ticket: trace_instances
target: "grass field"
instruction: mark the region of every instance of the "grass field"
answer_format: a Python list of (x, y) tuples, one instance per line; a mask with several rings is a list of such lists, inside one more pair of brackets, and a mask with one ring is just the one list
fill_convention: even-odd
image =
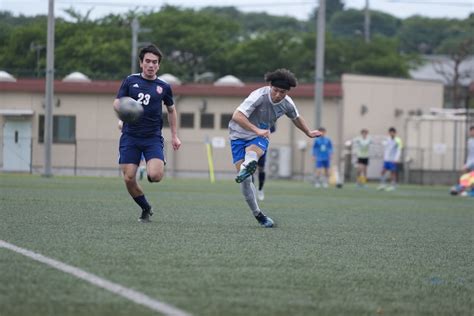
[[(446, 187), (401, 186), (396, 192), (377, 192), (373, 187), (365, 190), (346, 185), (343, 189), (316, 190), (307, 183), (269, 180), (266, 185), (266, 200), (260, 205), (279, 225), (272, 230), (258, 227), (240, 194), (239, 186), (231, 181), (221, 181), (213, 185), (203, 180), (167, 180), (158, 184), (143, 183), (148, 198), (156, 210), (151, 224), (137, 223), (138, 208), (129, 197), (121, 180), (117, 178), (56, 177), (48, 179), (37, 176), (0, 174), (0, 239), (77, 267), (197, 315), (473, 315), (474, 277), (474, 202), (473, 198), (451, 197)], [(154, 311), (14, 252), (0, 247), (0, 315), (156, 315)]]

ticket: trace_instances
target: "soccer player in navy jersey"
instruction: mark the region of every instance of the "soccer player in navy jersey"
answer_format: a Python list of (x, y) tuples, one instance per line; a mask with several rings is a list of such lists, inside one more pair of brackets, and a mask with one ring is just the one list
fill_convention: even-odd
[(261, 226), (269, 228), (274, 226), (274, 221), (260, 210), (256, 198), (256, 189), (250, 177), (256, 170), (258, 159), (264, 155), (268, 147), (271, 127), (275, 125), (276, 120), (284, 115), (291, 119), (294, 125), (310, 138), (318, 137), (322, 134), (317, 130), (310, 130), (304, 120), (300, 115), (293, 101), (287, 94), (291, 88), (297, 86), (297, 80), (293, 73), (286, 69), (278, 69), (265, 75), (265, 80), (269, 85), (253, 91), (235, 110), (229, 124), (229, 132), (233, 161), (238, 173), (235, 181), (241, 185), (241, 191), (251, 211)]
[(150, 45), (141, 49), (139, 56), (141, 73), (133, 74), (124, 79), (113, 103), (114, 110), (118, 109), (120, 97), (130, 97), (141, 103), (144, 109), (143, 116), (135, 123), (123, 123), (122, 132), (119, 145), (119, 162), (127, 190), (136, 203), (140, 206), (142, 211), (138, 221), (149, 222), (153, 211), (136, 179), (136, 174), (142, 155), (146, 161), (147, 176), (150, 182), (159, 182), (163, 178), (165, 161), (163, 152), (164, 142), (162, 135), (162, 103), (166, 106), (171, 134), (171, 145), (174, 150), (179, 150), (181, 142), (177, 134), (177, 114), (170, 85), (156, 77), (159, 69), (163, 54), (156, 46)]

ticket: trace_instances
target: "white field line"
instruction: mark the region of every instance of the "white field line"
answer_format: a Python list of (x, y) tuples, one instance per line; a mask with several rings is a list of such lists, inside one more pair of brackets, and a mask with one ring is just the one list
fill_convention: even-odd
[(72, 275), (78, 278), (116, 294), (136, 303), (147, 307), (152, 310), (159, 312), (165, 315), (176, 316), (191, 316), (188, 313), (168, 304), (156, 300), (142, 293), (107, 280), (78, 268), (53, 259), (23, 248), (14, 245), (0, 239), (0, 248), (8, 249), (59, 270)]

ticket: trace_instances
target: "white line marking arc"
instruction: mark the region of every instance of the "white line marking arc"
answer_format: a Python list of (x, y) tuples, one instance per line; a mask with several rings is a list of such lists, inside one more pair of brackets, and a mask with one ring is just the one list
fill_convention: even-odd
[(8, 249), (59, 270), (74, 276), (125, 298), (136, 303), (147, 307), (155, 311), (171, 316), (190, 316), (192, 315), (166, 303), (156, 300), (142, 293), (107, 280), (78, 268), (34, 252), (14, 245), (0, 239), (0, 248)]

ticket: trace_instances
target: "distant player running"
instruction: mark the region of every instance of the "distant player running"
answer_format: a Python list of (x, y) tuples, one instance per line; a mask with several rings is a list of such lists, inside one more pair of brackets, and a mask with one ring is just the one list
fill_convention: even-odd
[(293, 101), (287, 94), (291, 88), (297, 86), (297, 80), (293, 73), (286, 69), (278, 69), (265, 75), (265, 81), (270, 82), (269, 86), (262, 87), (252, 92), (236, 109), (229, 124), (229, 130), (233, 160), (234, 165), (239, 173), (235, 180), (241, 185), (241, 191), (250, 209), (257, 220), (264, 227), (273, 227), (274, 221), (260, 210), (256, 197), (256, 189), (250, 177), (257, 168), (257, 162), (260, 157), (265, 154), (269, 144), (270, 129), (281, 116), (285, 115), (291, 119), (294, 125), (309, 137), (313, 138), (322, 135), (318, 130), (310, 130), (299, 113)]
[[(389, 130), (389, 135), (384, 142), (384, 161), (383, 168), (381, 174), (380, 184), (377, 189), (380, 190), (392, 191), (396, 189), (397, 175), (397, 165), (400, 161), (402, 150), (403, 145), (401, 140), (396, 134), (396, 130), (393, 126)], [(391, 185), (386, 187), (386, 180), (388, 171), (390, 173), (391, 181)]]
[(113, 104), (114, 109), (118, 111), (119, 99), (126, 96), (130, 97), (141, 103), (144, 109), (144, 114), (137, 123), (123, 123), (119, 147), (119, 162), (127, 190), (136, 203), (140, 206), (142, 211), (138, 221), (149, 222), (152, 214), (152, 207), (148, 202), (141, 188), (136, 179), (136, 174), (142, 155), (145, 157), (148, 180), (152, 182), (159, 182), (164, 176), (164, 155), (163, 151), (164, 143), (162, 135), (162, 103), (166, 105), (171, 133), (171, 143), (174, 150), (179, 149), (181, 142), (177, 135), (177, 116), (171, 88), (168, 84), (157, 78), (156, 74), (159, 69), (162, 58), (162, 52), (152, 44), (141, 50), (139, 54), (141, 73), (129, 75), (122, 83)]

